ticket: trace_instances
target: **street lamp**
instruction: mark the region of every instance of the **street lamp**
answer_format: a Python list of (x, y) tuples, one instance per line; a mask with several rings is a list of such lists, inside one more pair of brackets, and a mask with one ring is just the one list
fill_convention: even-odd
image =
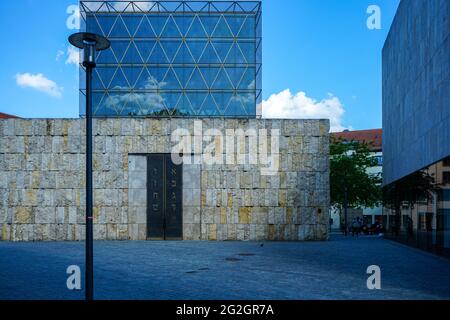
[(96, 52), (108, 49), (111, 46), (109, 40), (102, 36), (90, 33), (81, 32), (74, 34), (69, 37), (69, 42), (74, 46), (84, 51), (82, 64), (86, 69), (86, 256), (85, 279), (85, 294), (86, 300), (93, 300), (93, 294), (94, 290), (93, 283), (93, 191), (92, 158), (92, 72), (96, 65), (95, 58)]

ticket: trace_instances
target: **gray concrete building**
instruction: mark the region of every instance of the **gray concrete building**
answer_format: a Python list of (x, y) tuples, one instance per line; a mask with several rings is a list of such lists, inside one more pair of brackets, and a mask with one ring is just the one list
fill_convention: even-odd
[[(449, 39), (450, 27), (450, 3), (445, 0), (402, 0), (383, 49), (383, 177), (385, 186), (395, 187), (414, 173), (423, 172), (434, 179), (433, 190), (413, 201), (404, 201), (398, 208), (396, 213), (386, 210), (389, 225), (401, 230), (393, 233), (407, 242), (434, 251), (450, 254), (450, 176), (448, 172), (450, 152), (450, 43)], [(402, 194), (399, 189), (396, 194)]]
[(450, 3), (445, 0), (403, 0), (400, 4), (383, 49), (383, 153), (384, 159), (383, 173), (384, 183), (389, 184), (414, 172), (439, 161), (450, 155), (450, 43), (449, 39), (450, 27), (449, 21)]

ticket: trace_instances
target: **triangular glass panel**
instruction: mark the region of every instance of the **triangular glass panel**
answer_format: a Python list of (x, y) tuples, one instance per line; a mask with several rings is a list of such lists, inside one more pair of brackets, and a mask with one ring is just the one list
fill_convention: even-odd
[(232, 89), (233, 87), (224, 69), (222, 68), (221, 68), (213, 84), (212, 88), (215, 89)]
[(220, 115), (225, 115), (225, 112), (227, 108), (231, 98), (233, 94), (230, 92), (223, 92), (219, 93), (212, 93), (212, 95), (218, 107), (218, 108)]
[(235, 89), (238, 88), (239, 85), (244, 74), (246, 70), (246, 68), (244, 67), (233, 67), (229, 68), (226, 68), (226, 71), (231, 81), (233, 86)]
[(135, 37), (136, 32), (142, 23), (147, 22), (143, 15), (129, 14), (124, 14), (123, 13), (122, 18), (129, 32), (131, 37)]
[(189, 80), (194, 70), (194, 68), (192, 67), (175, 67), (173, 68), (182, 86), (182, 88), (186, 88)]
[(196, 90), (207, 90), (208, 88), (198, 68), (195, 68), (191, 76), (188, 84), (187, 86), (191, 91), (191, 89)]
[(192, 110), (189, 99), (187, 98), (185, 94), (183, 94), (180, 99), (177, 106), (176, 112), (173, 114), (171, 115), (175, 116), (178, 116), (183, 117), (195, 115), (195, 112)]
[(220, 70), (220, 68), (218, 67), (204, 67), (200, 66), (199, 69), (205, 80), (208, 87), (209, 88), (211, 88)]
[(170, 63), (172, 63), (181, 45), (181, 41), (171, 40), (169, 41), (162, 41), (161, 44), (164, 50)]
[(120, 15), (118, 15), (115, 23), (109, 35), (109, 37), (114, 38), (128, 38), (131, 36), (130, 35)]
[(135, 90), (158, 90), (159, 88), (159, 84), (157, 78), (149, 73), (147, 68), (144, 68), (144, 69), (140, 75), (139, 79), (137, 81), (135, 86)]
[(242, 104), (240, 95), (233, 95), (230, 100), (230, 102), (227, 109), (225, 113), (228, 116), (241, 116), (246, 114)]
[(131, 43), (128, 49), (123, 58), (121, 63), (126, 64), (140, 64), (144, 63), (144, 61), (137, 49), (133, 41)]
[(217, 109), (215, 102), (211, 95), (208, 95), (206, 98), (204, 103), (200, 111), (199, 110), (199, 115), (204, 116), (219, 116), (220, 114)]
[(250, 90), (254, 90), (255, 88), (256, 83), (255, 82), (256, 75), (255, 74), (255, 68), (248, 68), (245, 73), (238, 87), (238, 89)]
[(163, 81), (168, 71), (168, 68), (159, 67), (157, 68), (149, 68), (148, 71), (150, 76), (151, 82), (152, 83), (157, 85), (157, 88), (162, 90), (166, 89), (167, 83)]
[(144, 63), (147, 63), (150, 55), (152, 52), (156, 44), (156, 40), (135, 40), (134, 43), (142, 58)]
[(143, 1), (137, 1), (133, 3), (136, 8), (136, 11), (143, 12), (149, 12), (152, 8), (152, 7), (156, 5), (156, 3)]
[(181, 97), (181, 93), (162, 93), (163, 100), (169, 115), (174, 115), (174, 113), (176, 113), (178, 102), (179, 102)]
[(87, 14), (86, 17), (86, 24), (85, 29), (86, 27), (86, 32), (98, 34), (103, 35), (103, 31), (98, 22), (98, 20), (95, 16), (94, 14)]
[(135, 33), (135, 37), (138, 38), (152, 38), (156, 36), (154, 31), (150, 24), (149, 19), (148, 21), (147, 16), (143, 16), (145, 17), (143, 18)]
[(135, 85), (143, 70), (143, 68), (141, 67), (126, 67), (122, 66), (122, 69), (124, 73), (125, 74), (129, 84), (130, 84), (131, 88), (135, 88)]
[(97, 12), (103, 5), (103, 3), (91, 1), (89, 2), (83, 2), (79, 4), (87, 11), (90, 12)]
[(193, 92), (187, 92), (186, 95), (190, 102), (191, 106), (194, 111), (196, 115), (198, 115), (202, 107), (205, 100), (208, 95), (207, 93)]
[(205, 7), (209, 6), (208, 5), (207, 2), (200, 1), (196, 2), (194, 1), (190, 1), (186, 4), (191, 8), (193, 12), (200, 12), (204, 11)]
[(242, 100), (241, 100), (244, 107), (245, 114), (248, 115), (252, 115), (256, 114), (256, 107), (255, 94), (253, 93), (246, 93), (248, 94), (244, 94)]
[(200, 18), (204, 27), (206, 32), (208, 37), (209, 35), (211, 38), (214, 31), (216, 26), (219, 21), (220, 16), (212, 15), (208, 16), (203, 16)]
[(216, 9), (220, 12), (230, 12), (230, 9), (232, 9), (233, 4), (232, 2), (222, 1), (214, 1), (213, 4)]
[(226, 59), (226, 63), (229, 64), (245, 64), (246, 62), (241, 52), (236, 43), (233, 43), (233, 45)]
[(167, 72), (165, 77), (163, 81), (165, 84), (165, 89), (170, 90), (178, 90), (182, 89), (179, 81), (175, 74), (175, 73), (172, 68), (169, 68), (168, 72)]
[(209, 41), (203, 53), (201, 59), (200, 57), (199, 63), (204, 64), (220, 64), (221, 62), (215, 51), (210, 42)]
[(106, 94), (102, 92), (93, 92), (92, 95), (92, 110), (95, 115), (106, 115), (105, 112), (102, 107)]
[(97, 20), (97, 21), (101, 28), (103, 36), (108, 37), (117, 18), (117, 16), (113, 15), (97, 14), (94, 16)]
[(233, 36), (223, 16), (221, 16), (213, 32), (213, 37), (216, 38), (232, 38)]
[(188, 40), (186, 43), (187, 47), (188, 47), (190, 52), (196, 63), (199, 63), (201, 57), (204, 51), (207, 44), (208, 44), (207, 41), (200, 40), (198, 41), (194, 41)]
[(130, 86), (121, 68), (119, 68), (121, 67), (117, 68), (116, 72), (109, 86), (109, 90), (129, 90), (130, 88)]
[(164, 28), (162, 32), (161, 37), (168, 38), (179, 38), (182, 36), (172, 16), (169, 16), (169, 17)]
[(161, 36), (161, 34), (168, 18), (168, 16), (158, 15), (149, 15), (148, 17), (148, 21), (149, 21), (157, 37)]
[[(98, 64), (109, 63), (116, 63), (116, 58), (111, 48), (103, 51), (100, 51), (97, 56), (97, 62)], [(112, 41), (111, 43), (113, 43)]]
[(142, 94), (142, 102), (140, 103), (141, 107), (141, 110), (144, 115), (153, 116), (162, 116), (167, 114), (166, 111), (165, 107), (163, 103), (163, 99), (159, 93), (153, 92), (148, 92), (150, 93), (146, 93)]
[(163, 1), (159, 3), (163, 6), (164, 6), (165, 10), (166, 10), (169, 12), (177, 12), (179, 7), (182, 5), (181, 1)]
[[(130, 41), (128, 40), (118, 40), (116, 41), (111, 41), (111, 48), (116, 58), (116, 61), (120, 64), (130, 44)], [(109, 61), (110, 64), (113, 61)]]
[(122, 106), (121, 112), (120, 112), (122, 116), (138, 116), (140, 112), (140, 106), (138, 102), (137, 101), (140, 97), (133, 93), (128, 93), (123, 95), (123, 98), (124, 102)]
[(241, 52), (243, 55), (246, 61), (246, 63), (251, 64), (255, 63), (256, 53), (255, 47), (255, 43), (253, 42), (245, 41), (247, 42), (239, 41), (238, 44), (239, 47)]
[(181, 36), (186, 36), (187, 33), (192, 23), (194, 18), (193, 16), (185, 15), (174, 15), (173, 18), (178, 28), (181, 33)]
[(113, 93), (109, 92), (105, 98), (104, 98), (102, 107), (106, 110), (107, 114), (105, 115), (119, 115), (121, 109), (124, 102), (123, 95), (123, 93)]
[(152, 64), (164, 64), (169, 63), (168, 59), (167, 59), (166, 55), (162, 49), (161, 46), (160, 42), (157, 42), (153, 50), (148, 59), (147, 63)]
[(107, 4), (117, 12), (121, 13), (126, 12), (132, 12), (133, 8), (132, 9), (131, 3), (120, 1), (108, 1)]
[(245, 16), (241, 15), (231, 15), (226, 17), (227, 21), (228, 24), (231, 30), (234, 37), (238, 37), (239, 32), (245, 20)]
[(97, 67), (95, 70), (98, 76), (100, 82), (97, 86), (95, 78), (93, 81), (93, 85), (94, 89), (100, 89), (100, 87), (106, 89), (108, 89), (112, 79), (117, 69), (116, 67)]
[(250, 13), (256, 12), (257, 9), (259, 5), (255, 2), (253, 2), (247, 1), (249, 2), (240, 1), (239, 4), (245, 12), (249, 12)]
[(233, 42), (231, 41), (217, 40), (213, 40), (213, 42), (212, 43), (218, 56), (219, 56), (221, 62), (224, 63), (225, 63), (227, 55), (231, 48), (233, 44)]
[(200, 20), (198, 15), (196, 15), (191, 24), (188, 31), (187, 32), (187, 37), (190, 38), (204, 38), (208, 37), (207, 33), (206, 33), (204, 28)]
[(173, 63), (178, 64), (192, 64), (196, 63), (187, 47), (186, 43), (182, 43), (181, 48), (179, 49), (177, 54), (174, 60), (173, 59)]
[(255, 17), (249, 14), (243, 23), (241, 30), (240, 28), (239, 37), (242, 38), (254, 38), (255, 36), (256, 31), (255, 24)]

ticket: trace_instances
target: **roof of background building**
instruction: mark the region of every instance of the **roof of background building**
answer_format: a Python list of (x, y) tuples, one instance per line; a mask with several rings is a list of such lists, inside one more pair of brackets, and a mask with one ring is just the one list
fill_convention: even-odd
[(371, 151), (382, 151), (382, 129), (374, 129), (370, 130), (348, 131), (333, 133), (332, 136), (336, 138), (339, 138), (346, 141), (356, 141), (368, 143)]
[(1, 113), (0, 111), (0, 119), (16, 118), (19, 118), (16, 116), (10, 115), (5, 113)]

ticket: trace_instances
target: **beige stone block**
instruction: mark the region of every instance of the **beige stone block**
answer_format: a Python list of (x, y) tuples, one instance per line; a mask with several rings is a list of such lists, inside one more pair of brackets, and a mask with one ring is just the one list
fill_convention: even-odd
[(25, 224), (34, 223), (34, 218), (32, 212), (32, 207), (16, 207), (14, 211), (14, 222), (20, 224)]
[(134, 223), (132, 224), (128, 224), (128, 238), (131, 240), (139, 240), (138, 224)]
[(211, 241), (216, 241), (217, 239), (217, 224), (209, 224), (208, 227), (208, 240)]
[(118, 224), (117, 230), (118, 236), (118, 240), (128, 240), (128, 225), (126, 224)]
[(11, 225), (9, 224), (4, 223), (0, 225), (1, 227), (1, 240), (4, 241), (10, 241), (11, 239)]
[(251, 221), (251, 208), (249, 207), (243, 207), (239, 209), (239, 223), (242, 224), (249, 224)]
[(107, 234), (107, 240), (117, 240), (118, 238), (118, 233), (117, 224), (107, 224), (106, 227), (107, 227), (107, 231), (106, 236)]
[(147, 225), (145, 224), (138, 224), (138, 240), (146, 240), (147, 238)]

